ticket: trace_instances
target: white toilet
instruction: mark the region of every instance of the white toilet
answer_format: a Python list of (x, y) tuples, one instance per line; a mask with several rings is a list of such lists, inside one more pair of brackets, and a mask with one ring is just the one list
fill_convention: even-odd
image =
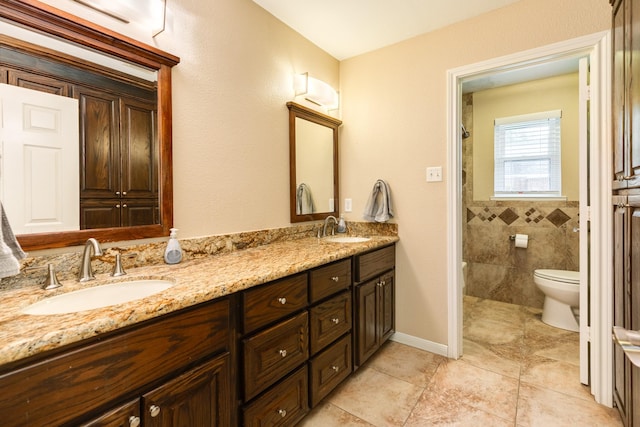
[(552, 326), (572, 331), (579, 332), (578, 316), (579, 300), (579, 272), (573, 271), (542, 269), (534, 271), (534, 281), (538, 287), (545, 295), (542, 317), (543, 322)]

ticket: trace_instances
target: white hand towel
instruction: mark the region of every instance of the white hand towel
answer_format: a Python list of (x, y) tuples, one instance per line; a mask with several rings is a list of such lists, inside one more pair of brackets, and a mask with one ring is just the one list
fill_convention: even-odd
[(25, 258), (26, 254), (22, 250), (14, 235), (7, 218), (2, 204), (0, 203), (1, 216), (0, 239), (0, 278), (2, 278), (17, 275), (20, 271), (20, 265), (19, 260)]
[(384, 180), (378, 179), (373, 188), (364, 210), (363, 218), (368, 221), (385, 222), (392, 218), (394, 214), (391, 199), (391, 194), (389, 185)]

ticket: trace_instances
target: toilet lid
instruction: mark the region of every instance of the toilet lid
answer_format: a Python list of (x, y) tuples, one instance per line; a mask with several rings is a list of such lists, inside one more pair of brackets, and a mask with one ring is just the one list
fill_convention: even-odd
[(580, 273), (576, 271), (559, 270), (547, 269), (542, 269), (540, 270), (535, 270), (534, 273), (536, 276), (547, 279), (567, 283), (579, 283)]

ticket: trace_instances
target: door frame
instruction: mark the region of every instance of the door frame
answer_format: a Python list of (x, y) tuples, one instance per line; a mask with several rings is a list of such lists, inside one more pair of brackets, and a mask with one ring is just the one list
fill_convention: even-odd
[[(462, 82), (480, 76), (571, 57), (590, 56), (590, 159), (600, 159), (591, 163), (589, 180), (591, 208), (581, 215), (581, 239), (585, 237), (589, 228), (590, 250), (590, 308), (589, 312), (590, 326), (588, 333), (590, 344), (590, 381), (591, 391), (597, 402), (612, 407), (612, 347), (611, 342), (612, 320), (612, 217), (609, 200), (611, 192), (611, 173), (610, 122), (611, 66), (610, 31), (605, 31), (449, 70), (447, 74), (447, 179), (448, 218), (447, 231), (448, 253), (448, 337), (447, 356), (456, 359), (462, 356), (463, 345), (462, 261), (462, 190), (461, 120), (461, 102)], [(587, 215), (590, 227), (585, 223)]]

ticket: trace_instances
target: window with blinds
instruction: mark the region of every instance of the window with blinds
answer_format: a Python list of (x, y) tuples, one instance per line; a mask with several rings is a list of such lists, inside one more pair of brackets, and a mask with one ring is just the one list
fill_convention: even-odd
[(531, 197), (540, 198), (561, 196), (561, 110), (557, 110), (495, 119), (494, 130), (494, 192), (496, 198), (509, 197)]

